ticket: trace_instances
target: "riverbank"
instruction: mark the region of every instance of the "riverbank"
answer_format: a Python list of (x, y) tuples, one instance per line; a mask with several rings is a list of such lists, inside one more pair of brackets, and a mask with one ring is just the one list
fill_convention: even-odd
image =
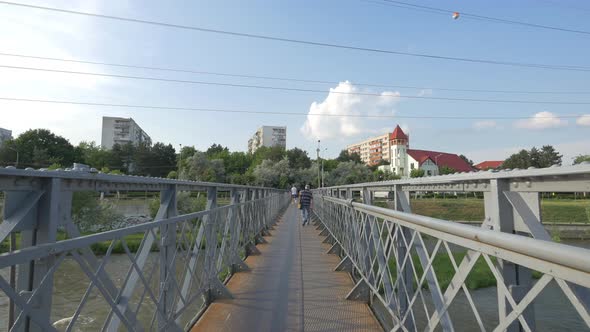
[[(483, 199), (467, 198), (458, 198), (432, 199), (429, 198), (425, 199), (411, 199), (412, 212), (418, 214), (440, 219), (451, 220), (479, 221), (485, 219), (484, 204)], [(584, 199), (574, 200), (572, 199), (543, 199), (541, 202), (541, 215), (544, 223), (590, 223), (590, 199)]]

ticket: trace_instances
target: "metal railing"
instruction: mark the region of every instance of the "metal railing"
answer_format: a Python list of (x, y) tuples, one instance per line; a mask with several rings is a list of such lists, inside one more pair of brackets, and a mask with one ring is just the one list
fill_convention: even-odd
[[(56, 323), (65, 331), (97, 329), (116, 331), (121, 328), (132, 331), (155, 330), (177, 331), (186, 330), (214, 299), (232, 297), (222, 280), (235, 271), (248, 268), (243, 261), (244, 256), (256, 250), (255, 245), (260, 238), (275, 222), (290, 200), (287, 192), (273, 189), (222, 184), (130, 176), (108, 175), (94, 172), (18, 170), (13, 168), (0, 168), (0, 189), (5, 195), (3, 221), (0, 225), (0, 243), (10, 240), (12, 249), (18, 249), (0, 255), (0, 272), (11, 270), (10, 277), (0, 273), (0, 300), (7, 299), (9, 309), (0, 317), (1, 329), (9, 326), (11, 331), (56, 331)], [(72, 198), (75, 191), (111, 192), (116, 191), (160, 191), (160, 206), (153, 221), (95, 234), (83, 235), (72, 220)], [(180, 191), (206, 192), (206, 210), (177, 215), (177, 195)], [(61, 290), (56, 289), (57, 278), (66, 278), (77, 272), (81, 277), (75, 290), (67, 285)], [(229, 205), (219, 206), (217, 200), (218, 192), (227, 192), (230, 198)], [(133, 236), (141, 239), (140, 245), (132, 248), (128, 239)], [(107, 249), (102, 255), (94, 254), (93, 247), (101, 245)], [(58, 305), (71, 309), (56, 314), (54, 307)], [(92, 329), (82, 324), (91, 319), (95, 324)], [(67, 235), (65, 240), (58, 240), (59, 233)], [(117, 247), (123, 253), (118, 256), (113, 253)]]
[[(590, 164), (577, 166), (495, 172), (483, 172), (360, 184), (320, 189), (314, 192), (314, 210), (327, 241), (333, 245), (329, 252), (340, 254), (342, 260), (336, 269), (349, 271), (358, 282), (347, 297), (370, 303), (381, 322), (387, 329), (409, 331), (459, 330), (530, 331), (542, 330), (536, 313), (561, 297), (573, 313), (575, 330), (590, 329), (590, 250), (554, 242), (541, 224), (540, 192), (590, 192)], [(412, 191), (484, 192), (485, 219), (481, 228), (418, 215), (411, 213), (410, 195)], [(483, 272), (488, 274), (490, 286), (495, 285), (495, 299), (485, 298), (470, 286), (470, 280), (479, 278)], [(393, 202), (393, 209), (372, 206), (372, 202), (375, 192), (388, 192)], [(545, 302), (539, 300), (539, 295), (550, 288), (555, 297)], [(480, 308), (484, 299), (488, 302), (485, 315)], [(363, 202), (355, 202), (354, 197), (360, 197)]]

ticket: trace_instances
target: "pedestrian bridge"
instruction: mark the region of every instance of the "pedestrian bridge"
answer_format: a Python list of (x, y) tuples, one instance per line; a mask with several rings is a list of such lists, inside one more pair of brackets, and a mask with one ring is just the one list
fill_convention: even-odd
[[(0, 189), (3, 193), (3, 220), (0, 226), (0, 271), (0, 330), (21, 331), (155, 330), (166, 331), (369, 331), (378, 330), (411, 331), (590, 331), (590, 250), (553, 241), (541, 224), (541, 193), (590, 192), (590, 164), (564, 167), (461, 174), (323, 188), (314, 191), (314, 223), (302, 227), (300, 214), (285, 190), (154, 178), (102, 174), (85, 169), (49, 171), (0, 168)], [(160, 204), (153, 221), (92, 233), (82, 233), (72, 217), (75, 192), (115, 193), (122, 192), (159, 192)], [(481, 228), (413, 214), (410, 209), (413, 192), (472, 193), (481, 198), (486, 213)], [(180, 196), (187, 192), (206, 196), (206, 209), (179, 215)], [(375, 206), (378, 195), (387, 197), (386, 207)], [(484, 288), (473, 287), (478, 283), (486, 283)]]

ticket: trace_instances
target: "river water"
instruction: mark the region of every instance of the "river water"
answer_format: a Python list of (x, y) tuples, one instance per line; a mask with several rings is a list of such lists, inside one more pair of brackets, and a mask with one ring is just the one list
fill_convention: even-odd
[[(54, 274), (54, 291), (51, 318), (53, 323), (73, 316), (90, 284), (89, 278), (83, 272), (76, 261), (70, 258), (66, 258)], [(93, 331), (100, 330), (109, 314), (110, 307), (95, 286), (90, 293), (77, 321), (73, 331)], [(123, 284), (131, 264), (127, 255), (111, 255), (105, 269), (110, 277), (118, 288)], [(151, 253), (143, 270), (146, 278), (151, 276), (150, 289), (157, 292), (159, 280), (159, 269), (153, 265), (159, 261), (158, 253)], [(138, 315), (139, 320), (146, 329), (151, 325), (155, 306), (146, 293)], [(0, 331), (7, 331), (8, 305), (8, 299), (0, 290)], [(202, 300), (196, 300), (181, 318), (182, 323), (187, 323), (196, 314), (203, 304)], [(144, 289), (143, 285), (140, 280), (131, 299), (131, 308), (135, 308), (141, 297)], [(183, 274), (181, 270), (186, 263), (179, 259), (177, 275), (180, 280)], [(7, 282), (9, 273), (8, 269), (1, 269), (0, 274)], [(61, 331), (67, 327), (68, 322), (62, 321), (57, 328)], [(193, 283), (192, 291), (197, 291), (197, 286)], [(153, 326), (158, 326), (156, 321)], [(153, 296), (158, 297), (157, 293)]]

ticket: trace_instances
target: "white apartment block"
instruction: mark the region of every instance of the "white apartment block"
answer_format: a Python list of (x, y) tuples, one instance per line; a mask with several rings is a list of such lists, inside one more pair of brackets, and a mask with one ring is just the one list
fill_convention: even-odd
[(262, 126), (255, 132), (251, 139), (248, 140), (248, 151), (251, 153), (255, 152), (257, 148), (264, 146), (268, 147), (279, 146), (285, 148), (286, 146), (286, 133), (287, 127), (283, 126)]
[(358, 143), (347, 146), (347, 149), (350, 154), (355, 153), (359, 154), (361, 159), (365, 164), (369, 165), (373, 165), (377, 164), (382, 160), (389, 161), (390, 147), (390, 134), (388, 133), (382, 135), (370, 138)]
[(0, 146), (6, 141), (12, 139), (12, 132), (13, 131), (1, 128), (0, 129)]
[(136, 145), (143, 143), (151, 145), (152, 141), (148, 134), (144, 131), (141, 128), (132, 118), (108, 117), (103, 117), (102, 128), (102, 135), (101, 146), (104, 148), (111, 149), (116, 144), (123, 145), (130, 143)]

